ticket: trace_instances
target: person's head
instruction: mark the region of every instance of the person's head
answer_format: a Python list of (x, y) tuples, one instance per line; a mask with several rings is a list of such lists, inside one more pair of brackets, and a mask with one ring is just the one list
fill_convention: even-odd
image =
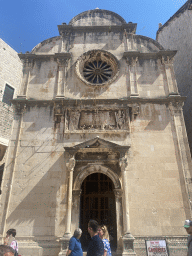
[(190, 220), (185, 220), (184, 227), (186, 230), (188, 234), (192, 235), (192, 221)]
[(15, 237), (16, 235), (16, 229), (10, 229), (6, 232), (7, 236), (13, 235), (11, 236)]
[(74, 234), (73, 236), (78, 239), (80, 238), (82, 234), (82, 230), (80, 228), (76, 228), (78, 229), (75, 229)]
[(94, 220), (90, 220), (88, 224), (88, 231), (91, 237), (95, 235), (96, 233), (97, 235), (99, 224), (98, 226), (98, 222)]
[(14, 256), (14, 251), (15, 253), (14, 249), (9, 246), (5, 245), (0, 245), (0, 256)]
[(101, 225), (103, 226), (100, 226), (98, 230), (99, 232), (99, 237), (102, 239), (108, 239), (109, 242), (109, 234), (106, 226), (105, 225)]

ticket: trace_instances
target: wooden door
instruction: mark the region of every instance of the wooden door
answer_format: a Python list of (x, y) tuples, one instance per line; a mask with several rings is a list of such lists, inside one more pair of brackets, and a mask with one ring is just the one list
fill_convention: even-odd
[(95, 173), (88, 176), (84, 181), (82, 185), (81, 204), (80, 222), (80, 226), (83, 232), (81, 239), (82, 246), (84, 251), (86, 251), (88, 244), (90, 240), (90, 237), (87, 231), (88, 223), (90, 219), (94, 219), (100, 224), (105, 224), (108, 228), (110, 236), (110, 241), (112, 249), (115, 249), (117, 241), (116, 234), (116, 219), (115, 198), (113, 190), (114, 188), (112, 181), (105, 175), (101, 173)]

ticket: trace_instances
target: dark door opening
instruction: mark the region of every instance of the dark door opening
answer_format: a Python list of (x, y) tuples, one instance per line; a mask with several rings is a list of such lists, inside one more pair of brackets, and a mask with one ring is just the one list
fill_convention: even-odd
[(80, 209), (80, 227), (83, 232), (81, 239), (81, 243), (82, 245), (83, 251), (86, 251), (90, 240), (90, 236), (87, 230), (89, 220), (92, 219), (96, 220), (99, 224), (103, 224), (107, 226), (109, 232), (110, 238), (111, 249), (116, 251), (117, 243), (116, 212), (114, 191), (113, 193), (114, 186), (110, 178), (102, 173), (95, 173), (88, 176), (84, 181), (81, 188), (82, 188), (81, 200)]

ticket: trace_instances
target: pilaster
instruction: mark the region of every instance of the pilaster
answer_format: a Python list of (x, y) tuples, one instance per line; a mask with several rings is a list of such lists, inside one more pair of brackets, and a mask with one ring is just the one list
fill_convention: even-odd
[(64, 98), (65, 96), (66, 77), (66, 72), (68, 64), (69, 58), (68, 58), (64, 56), (60, 56), (57, 58), (58, 68), (58, 77), (57, 90), (57, 94), (56, 98)]
[(125, 156), (120, 159), (119, 163), (121, 170), (122, 175), (123, 191), (124, 191), (123, 198), (123, 220), (124, 234), (122, 237), (123, 247), (123, 251), (122, 255), (127, 256), (129, 255), (130, 256), (136, 255), (135, 251), (134, 253), (134, 248), (133, 244), (134, 242), (134, 238), (130, 232), (130, 225), (129, 212), (128, 193), (127, 174), (127, 165), (128, 165), (126, 156)]
[(137, 67), (138, 57), (136, 56), (132, 57), (126, 57), (126, 62), (128, 66), (129, 79), (130, 83), (130, 97), (138, 97), (139, 95), (138, 90), (138, 86), (137, 71)]
[(166, 78), (168, 87), (169, 95), (178, 95), (178, 91), (176, 83), (176, 80), (174, 75), (173, 64), (174, 57), (172, 56), (162, 56), (162, 64), (164, 65), (165, 69)]
[(23, 76), (19, 95), (16, 97), (19, 98), (26, 99), (27, 83), (28, 85), (29, 75), (31, 70), (33, 66), (34, 61), (32, 61), (34, 60), (30, 58), (27, 58), (23, 59)]

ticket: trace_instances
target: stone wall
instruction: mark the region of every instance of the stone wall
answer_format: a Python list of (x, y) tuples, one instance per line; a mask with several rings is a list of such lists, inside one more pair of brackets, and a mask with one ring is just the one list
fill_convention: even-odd
[(192, 54), (191, 49), (192, 45), (191, 36), (192, 32), (191, 28), (192, 22), (192, 11), (187, 9), (179, 14), (168, 22), (165, 26), (158, 31), (157, 36), (157, 40), (164, 48), (174, 50), (178, 50), (174, 60), (174, 69), (178, 87), (180, 94), (187, 97), (183, 108), (184, 112), (185, 122), (191, 151), (192, 153), (192, 120), (191, 116), (192, 100), (192, 58)]

